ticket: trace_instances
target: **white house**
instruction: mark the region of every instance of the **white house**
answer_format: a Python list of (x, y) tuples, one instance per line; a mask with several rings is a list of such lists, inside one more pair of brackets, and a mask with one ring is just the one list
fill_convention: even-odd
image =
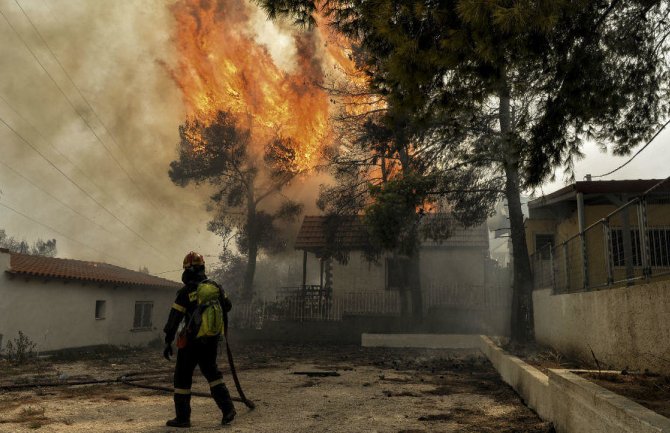
[(103, 345), (142, 345), (160, 337), (170, 308), (180, 284), (165, 279), (103, 263), (35, 256), (12, 253), (5, 249), (0, 249), (0, 350), (21, 331), (37, 345), (36, 350), (43, 352), (69, 348)]

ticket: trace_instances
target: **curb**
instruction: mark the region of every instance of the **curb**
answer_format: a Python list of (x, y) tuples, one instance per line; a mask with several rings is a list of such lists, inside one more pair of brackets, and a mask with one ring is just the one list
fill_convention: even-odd
[(488, 337), (481, 336), (481, 350), (489, 359), (501, 376), (542, 419), (553, 423), (557, 433), (670, 433), (670, 419), (650, 410), (627, 398), (612, 392), (575, 374), (570, 370), (550, 369), (548, 375), (522, 361), (517, 357), (506, 353)]

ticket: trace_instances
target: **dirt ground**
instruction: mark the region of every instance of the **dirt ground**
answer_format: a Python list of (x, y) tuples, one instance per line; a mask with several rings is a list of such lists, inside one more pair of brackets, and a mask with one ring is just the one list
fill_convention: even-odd
[[(347, 346), (237, 345), (234, 349), (237, 355), (238, 373), (247, 396), (256, 402), (257, 410), (251, 411), (237, 403), (238, 416), (231, 426), (221, 428), (219, 411), (209, 398), (193, 398), (192, 432), (208, 432), (222, 429), (232, 432), (382, 432), (387, 433), (451, 432), (458, 433), (544, 433), (553, 431), (550, 425), (541, 421), (500, 378), (485, 358), (474, 353), (434, 350), (374, 349)], [(161, 432), (180, 431), (163, 426), (165, 421), (173, 416), (171, 394), (112, 384), (88, 386), (45, 388), (0, 393), (0, 432)], [(173, 365), (161, 359), (159, 350), (129, 352), (121, 354), (95, 354), (87, 359), (43, 361), (19, 367), (0, 364), (0, 384), (60, 379), (113, 378), (129, 372), (158, 371), (152, 378), (152, 384), (170, 386), (170, 374), (165, 371)], [(307, 377), (293, 372), (306, 370), (337, 371), (338, 377)], [(205, 380), (196, 372), (194, 390), (207, 391)], [(234, 387), (229, 375), (224, 375), (234, 396)], [(221, 368), (227, 364), (224, 357), (219, 359)]]
[(652, 410), (666, 417), (670, 417), (670, 377), (658, 375), (635, 373), (622, 374), (602, 373), (582, 373), (581, 376), (613, 392), (628, 398), (647, 408)]

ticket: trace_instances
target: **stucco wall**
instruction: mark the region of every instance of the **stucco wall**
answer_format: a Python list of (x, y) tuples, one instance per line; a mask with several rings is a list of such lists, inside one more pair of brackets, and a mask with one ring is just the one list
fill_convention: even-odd
[(670, 281), (662, 281), (649, 284), (590, 292), (559, 295), (552, 295), (550, 289), (534, 291), (533, 295), (536, 339), (539, 343), (554, 347), (562, 353), (579, 358), (588, 362), (593, 362), (591, 348), (604, 368), (622, 369), (627, 367), (636, 370), (648, 370), (670, 374)]
[[(110, 344), (117, 345), (138, 345), (145, 344), (159, 336), (174, 298), (175, 290), (167, 289), (140, 289), (129, 287), (115, 287), (79, 282), (47, 281), (35, 278), (11, 277), (3, 271), (0, 275), (0, 332), (3, 336), (2, 349), (6, 346), (7, 341), (16, 337), (19, 330), (36, 343), (38, 351), (46, 351), (85, 346)], [(133, 329), (135, 301), (150, 301), (154, 303), (152, 318), (153, 325), (152, 329), (139, 331)], [(97, 300), (106, 300), (106, 313), (104, 320), (95, 320), (95, 306)]]
[[(427, 289), (460, 286), (484, 285), (486, 281), (486, 259), (484, 250), (477, 248), (454, 248), (424, 247), (421, 251), (421, 259), (420, 266), (422, 288)], [(333, 290), (335, 295), (352, 292), (381, 292), (385, 290), (386, 274), (385, 260), (382, 256), (377, 263), (368, 262), (360, 252), (352, 252), (347, 263), (343, 265), (333, 260)]]

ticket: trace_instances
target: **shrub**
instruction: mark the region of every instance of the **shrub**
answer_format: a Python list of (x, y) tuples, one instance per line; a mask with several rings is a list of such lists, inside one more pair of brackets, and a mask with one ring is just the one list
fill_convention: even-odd
[(34, 350), (36, 346), (36, 344), (20, 330), (17, 338), (8, 341), (5, 348), (6, 356), (8, 359), (16, 363), (22, 363), (35, 356)]

